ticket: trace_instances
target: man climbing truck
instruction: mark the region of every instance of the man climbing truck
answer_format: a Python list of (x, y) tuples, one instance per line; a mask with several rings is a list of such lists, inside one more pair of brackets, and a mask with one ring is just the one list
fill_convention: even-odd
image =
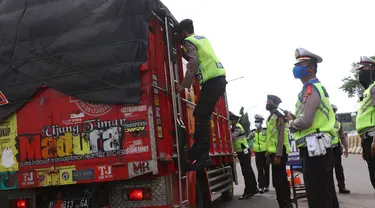
[(182, 57), (182, 45), (173, 39), (174, 28), (178, 23), (163, 4), (158, 0), (111, 0), (88, 0), (71, 3), (61, 0), (35, 0), (31, 2), (21, 1), (1, 1), (0, 56), (0, 200), (1, 208), (96, 208), (109, 207), (113, 208), (152, 207), (209, 207), (211, 202), (219, 198), (230, 201), (233, 196), (233, 182), (236, 178), (233, 161), (227, 102), (225, 94), (219, 98), (210, 122), (210, 143), (209, 154), (213, 164), (199, 171), (191, 171), (186, 175), (181, 173), (181, 162), (188, 160), (187, 149), (193, 145), (194, 121), (193, 111), (200, 94), (198, 81), (181, 93), (176, 93), (175, 84), (183, 80), (187, 62)]

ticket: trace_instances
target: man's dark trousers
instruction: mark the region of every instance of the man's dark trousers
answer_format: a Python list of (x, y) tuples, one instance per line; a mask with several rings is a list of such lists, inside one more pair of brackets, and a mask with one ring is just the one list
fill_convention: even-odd
[(334, 147), (333, 150), (334, 163), (336, 179), (337, 180), (339, 189), (345, 189), (345, 181), (344, 172), (342, 164), (342, 159), (341, 154), (342, 156), (342, 150), (341, 145), (339, 142), (338, 146)]
[(362, 142), (363, 153), (366, 161), (368, 165), (368, 167), (370, 178), (371, 183), (374, 189), (375, 189), (375, 157), (373, 157), (371, 153), (371, 149), (372, 139), (364, 139)]
[(225, 76), (220, 76), (211, 79), (207, 81), (202, 85), (200, 93), (199, 100), (196, 106), (193, 114), (195, 118), (195, 128), (194, 139), (195, 141), (193, 147), (189, 151), (189, 157), (192, 159), (197, 159), (201, 157), (201, 156), (206, 157), (208, 156), (210, 144), (209, 122), (217, 102), (222, 95), (224, 94), (226, 87), (227, 82), (226, 81)]
[(251, 166), (251, 154), (250, 149), (248, 149), (248, 153), (246, 154), (243, 152), (237, 152), (237, 156), (239, 160), (243, 177), (244, 177), (245, 185), (245, 192), (248, 193), (256, 193), (258, 188), (254, 172)]
[(300, 153), (302, 161), (305, 184), (309, 208), (339, 208), (339, 204), (336, 193), (334, 182), (333, 174), (333, 170), (334, 162), (332, 149), (327, 149), (326, 155), (313, 157), (309, 157), (308, 154), (307, 148), (301, 148)]
[(276, 191), (277, 200), (280, 208), (287, 207), (291, 205), (291, 201), (290, 194), (291, 196), (290, 187), (286, 170), (286, 166), (288, 158), (285, 147), (284, 147), (283, 151), (283, 155), (281, 159), (281, 164), (277, 165), (278, 164), (274, 164), (275, 154), (270, 154), (270, 159), (272, 163), (272, 179), (274, 187)]
[(267, 160), (266, 153), (265, 151), (263, 152), (255, 152), (255, 156), (256, 164), (258, 172), (258, 180), (259, 188), (269, 188), (270, 172), (270, 167), (268, 163), (267, 165)]

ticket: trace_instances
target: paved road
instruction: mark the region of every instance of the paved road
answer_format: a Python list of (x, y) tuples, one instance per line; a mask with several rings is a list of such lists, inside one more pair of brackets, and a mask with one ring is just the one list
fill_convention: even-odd
[[(360, 155), (350, 155), (347, 159), (343, 158), (343, 164), (345, 171), (346, 180), (347, 188), (351, 190), (352, 193), (350, 195), (346, 195), (338, 194), (339, 199), (340, 203), (340, 208), (375, 208), (375, 198), (374, 191), (370, 183), (367, 169), (367, 164), (362, 159)], [(235, 188), (235, 198), (233, 201), (226, 203), (221, 203), (220, 206), (222, 208), (236, 208), (240, 207), (263, 208), (276, 208), (279, 206), (277, 204), (274, 190), (272, 188), (269, 193), (261, 195), (257, 195), (247, 200), (238, 200), (239, 195), (241, 195), (244, 188), (244, 184), (242, 176), (240, 173), (240, 167), (237, 168), (239, 175), (239, 184)], [(306, 200), (302, 199), (299, 203), (299, 208), (308, 208)], [(253, 160), (253, 166), (255, 173), (256, 171)]]

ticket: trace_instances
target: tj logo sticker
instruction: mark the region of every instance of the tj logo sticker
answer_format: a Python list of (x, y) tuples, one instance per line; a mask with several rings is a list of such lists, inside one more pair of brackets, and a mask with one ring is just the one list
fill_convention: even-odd
[(100, 173), (99, 179), (102, 180), (100, 179), (104, 179), (113, 178), (112, 171), (112, 166), (99, 166), (98, 169)]

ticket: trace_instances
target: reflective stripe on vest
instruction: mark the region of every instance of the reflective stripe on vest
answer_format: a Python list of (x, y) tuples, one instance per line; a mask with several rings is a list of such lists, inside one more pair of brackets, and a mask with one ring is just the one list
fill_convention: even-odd
[(340, 128), (341, 124), (336, 120), (334, 128), (335, 128), (335, 134), (334, 132), (332, 143), (331, 141), (332, 147), (336, 147), (339, 143), (340, 134), (339, 133)]
[(375, 124), (374, 126), (375, 120), (375, 108), (373, 104), (373, 99), (371, 95), (371, 91), (374, 86), (375, 88), (375, 82), (367, 89), (366, 89), (363, 95), (363, 99), (360, 103), (360, 105), (356, 118), (356, 129), (360, 136), (368, 132), (375, 130)]
[[(322, 133), (328, 133), (327, 135), (331, 136), (335, 134), (335, 127), (334, 129), (336, 119), (332, 107), (330, 103), (328, 94), (325, 89), (319, 81), (317, 81), (308, 84), (311, 86), (316, 88), (321, 98), (319, 107), (315, 115), (312, 125), (307, 129), (298, 131), (293, 134), (296, 144), (298, 148), (302, 147), (306, 145), (306, 140), (305, 142), (306, 137), (311, 136), (317, 133), (318, 131)], [(301, 115), (303, 94), (306, 88), (305, 87), (299, 95), (296, 105), (296, 112), (295, 114), (297, 118)]]
[(233, 140), (233, 147), (235, 152), (241, 152), (243, 151), (242, 147), (241, 143), (242, 144), (247, 148), (249, 148), (249, 145), (248, 145), (246, 137), (245, 132), (241, 124), (237, 123), (236, 124), (236, 128), (239, 128), (241, 133), (240, 134), (237, 138), (232, 138)]
[(197, 78), (200, 84), (202, 84), (211, 79), (217, 77), (226, 75), (225, 70), (219, 59), (217, 57), (209, 41), (204, 37), (202, 36), (192, 35), (188, 37), (183, 41), (188, 41), (193, 44), (197, 48), (198, 54), (198, 65), (199, 65), (198, 69)]
[[(278, 118), (274, 113), (269, 120), (267, 122), (267, 140), (266, 144), (267, 152), (270, 153), (276, 153), (277, 149), (278, 135), (279, 137), (277, 118)], [(289, 154), (290, 152), (289, 133), (287, 126), (288, 126), (286, 122), (285, 124), (284, 133), (284, 145), (286, 149), (286, 154)]]
[(253, 142), (253, 151), (256, 152), (265, 152), (266, 150), (266, 144), (267, 134), (266, 130), (263, 130), (259, 132), (257, 131), (255, 132)]

